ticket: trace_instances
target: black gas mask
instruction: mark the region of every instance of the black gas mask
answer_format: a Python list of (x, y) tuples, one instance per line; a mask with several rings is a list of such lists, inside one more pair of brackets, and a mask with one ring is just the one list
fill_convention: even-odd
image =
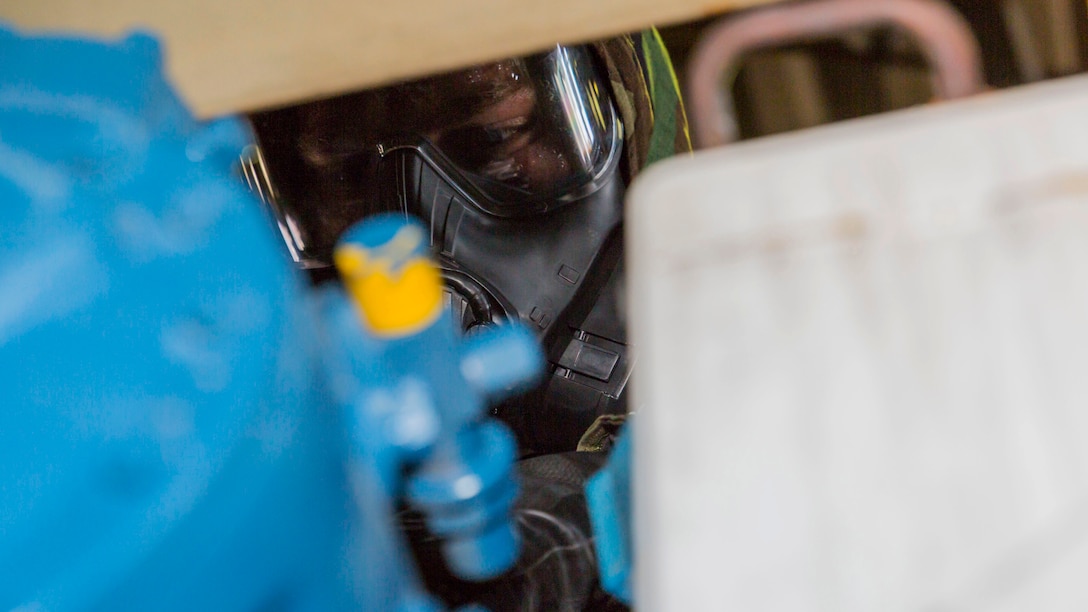
[(548, 380), (537, 390), (497, 408), (497, 414), (512, 425), (524, 449), (533, 452), (571, 450), (600, 414), (626, 412), (623, 393), (630, 364), (619, 300), (622, 289), (621, 223), (624, 182), (619, 168), (624, 134), (606, 82), (599, 77), (588, 49), (559, 47), (547, 53), (475, 67), (457, 72), (251, 116), (259, 143), (243, 160), (247, 178), (271, 209), (293, 258), (319, 278), (328, 275), (334, 243), (349, 225), (372, 213), (398, 210), (429, 222), (432, 247), (446, 278), (448, 301), (465, 332), (517, 318), (538, 330), (550, 364)]

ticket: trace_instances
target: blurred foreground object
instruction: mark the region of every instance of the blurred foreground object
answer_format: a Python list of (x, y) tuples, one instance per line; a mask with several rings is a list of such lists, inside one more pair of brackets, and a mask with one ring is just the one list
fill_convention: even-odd
[(725, 17), (705, 31), (695, 48), (687, 69), (687, 101), (690, 106), (694, 140), (698, 149), (719, 146), (737, 140), (740, 135), (732, 104), (732, 84), (742, 56), (754, 51), (840, 36), (862, 28), (895, 25), (914, 36), (931, 67), (933, 91), (938, 99), (960, 98), (982, 91), (984, 84), (981, 59), (977, 44), (967, 23), (948, 5), (938, 0), (817, 0), (809, 2), (789, 3)]
[(618, 439), (605, 466), (592, 477), (585, 486), (591, 522), (595, 536), (594, 540), (602, 586), (606, 591), (627, 604), (632, 604), (632, 578), (633, 554), (631, 503), (631, 432), (632, 424), (628, 424)]
[(1076, 78), (745, 143), (664, 162), (635, 183), (628, 205), (633, 338), (645, 352), (646, 376), (635, 389), (640, 415), (635, 440), (635, 511), (638, 559), (636, 593), (640, 608), (657, 610), (896, 611), (921, 610), (1078, 610), (1088, 608), (1088, 541), (1083, 501), (1088, 493), (1088, 376), (1088, 80)]
[[(463, 339), (442, 299), (442, 280), (436, 265), (429, 258), (428, 235), (422, 223), (391, 213), (370, 217), (348, 230), (336, 248), (335, 261), (367, 327), (383, 341), (383, 361), (404, 378), (392, 398), (416, 417), (403, 420), (396, 435), (404, 455), (410, 459), (406, 492), (415, 506), (425, 512), (432, 532), (445, 538), (444, 551), (451, 570), (460, 578), (474, 580), (492, 579), (515, 563), (519, 552), (518, 535), (510, 512), (517, 492), (511, 469), (518, 450), (513, 435), (501, 422), (486, 417), (486, 400), (496, 401), (535, 381), (544, 359), (531, 331), (517, 323), (483, 327)], [(356, 429), (364, 447), (369, 445), (365, 438), (382, 434), (382, 430)]]
[(406, 0), (399, 2), (361, 2), (353, 0), (313, 0), (307, 3), (278, 2), (271, 4), (263, 0), (193, 0), (183, 3), (166, 0), (107, 0), (91, 3), (80, 0), (0, 1), (0, 18), (26, 28), (85, 31), (113, 37), (136, 26), (161, 32), (170, 50), (169, 73), (197, 115), (203, 117), (281, 106), (483, 62), (545, 50), (559, 42), (582, 42), (774, 0), (599, 0), (589, 3), (579, 0), (555, 0), (545, 3), (534, 0)]
[[(5, 204), (0, 210), (0, 364), (4, 373), (0, 401), (0, 610), (433, 610), (439, 606), (420, 587), (393, 514), (409, 469), (463, 450), (442, 440), (462, 435), (488, 482), (509, 480), (510, 463), (478, 458), (492, 451), (481, 435), (465, 431), (466, 414), (444, 412), (433, 399), (449, 378), (470, 374), (480, 388), (513, 386), (540, 364), (531, 340), (500, 371), (476, 372), (463, 361), (413, 367), (400, 347), (364, 328), (350, 299), (338, 288), (312, 293), (291, 268), (260, 208), (229, 168), (248, 137), (240, 122), (196, 123), (161, 76), (158, 44), (139, 33), (112, 45), (67, 38), (25, 38), (0, 28), (0, 190)], [(515, 541), (479, 536), (479, 522), (463, 521), (446, 530), (474, 556), (460, 563), (468, 575), (491, 575), (505, 568), (517, 552)], [(461, 472), (432, 475), (415, 497), (449, 489), (461, 501), (475, 493)], [(483, 339), (462, 353), (488, 366)], [(499, 530), (510, 517), (492, 510), (484, 526)], [(433, 344), (423, 340), (413, 349), (425, 356)]]

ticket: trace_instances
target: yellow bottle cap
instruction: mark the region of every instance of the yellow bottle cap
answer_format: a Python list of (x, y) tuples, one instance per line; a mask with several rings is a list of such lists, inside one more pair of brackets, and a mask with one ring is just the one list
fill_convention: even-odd
[(418, 223), (410, 221), (399, 215), (382, 215), (365, 220), (351, 229), (334, 250), (334, 261), (364, 321), (376, 334), (384, 336), (404, 336), (416, 333), (430, 326), (441, 312), (443, 282), (437, 268), (428, 257), (424, 232)]

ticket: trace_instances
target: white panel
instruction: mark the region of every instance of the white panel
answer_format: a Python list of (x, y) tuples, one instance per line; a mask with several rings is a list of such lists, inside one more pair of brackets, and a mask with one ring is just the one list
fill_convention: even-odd
[(835, 612), (1088, 610), (1088, 79), (1070, 80), (745, 143), (659, 164), (639, 179), (629, 198), (630, 309), (641, 358), (633, 389), (640, 415), (636, 432), (637, 594), (641, 610), (831, 611)]

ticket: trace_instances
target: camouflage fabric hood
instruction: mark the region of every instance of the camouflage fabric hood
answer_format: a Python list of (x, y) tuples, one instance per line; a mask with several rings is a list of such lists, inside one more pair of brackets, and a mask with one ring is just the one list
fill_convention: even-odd
[(606, 70), (613, 97), (624, 126), (626, 164), (628, 181), (649, 164), (672, 155), (690, 152), (692, 148), (686, 115), (682, 103), (679, 87), (666, 49), (657, 31), (650, 29), (641, 32), (608, 39), (591, 45)]

